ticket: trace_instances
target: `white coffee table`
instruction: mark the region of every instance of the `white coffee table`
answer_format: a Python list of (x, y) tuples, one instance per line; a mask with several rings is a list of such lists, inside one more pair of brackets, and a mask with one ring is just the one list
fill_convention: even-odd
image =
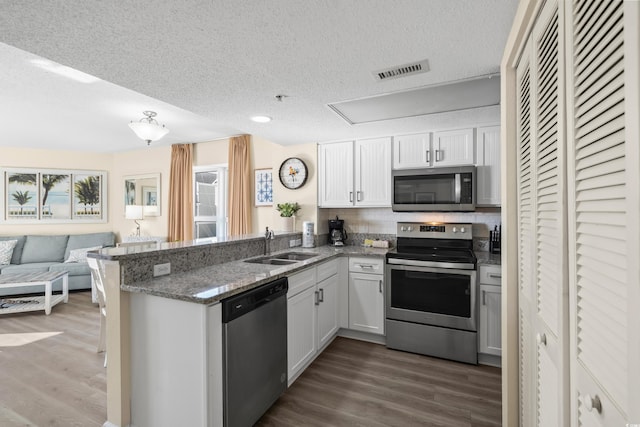
[[(49, 315), (53, 306), (61, 302), (68, 303), (68, 272), (64, 271), (62, 272), (24, 273), (10, 274), (0, 274), (0, 288), (3, 289), (30, 286), (44, 286), (44, 295), (29, 296), (21, 297), (12, 297), (8, 296), (0, 297), (0, 314), (6, 314), (31, 311), (44, 310), (46, 315)], [(62, 280), (62, 294), (52, 295), (53, 282)]]

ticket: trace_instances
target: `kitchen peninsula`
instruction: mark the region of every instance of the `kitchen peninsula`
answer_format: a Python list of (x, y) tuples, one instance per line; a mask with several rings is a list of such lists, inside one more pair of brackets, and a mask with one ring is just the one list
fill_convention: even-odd
[[(265, 256), (265, 239), (261, 236), (247, 236), (222, 242), (200, 241), (159, 244), (156, 250), (138, 250), (134, 247), (104, 249), (90, 256), (98, 258), (106, 282), (107, 304), (107, 349), (108, 355), (107, 386), (108, 426), (180, 425), (201, 426), (222, 426), (222, 333), (221, 300), (283, 277), (307, 270), (334, 258), (354, 255), (382, 258), (388, 250), (350, 246), (339, 248), (324, 246), (311, 249), (289, 248), (289, 239), (301, 233), (279, 234), (270, 244), (274, 254), (290, 251), (310, 253), (314, 257), (285, 265), (247, 263), (243, 259)], [(170, 263), (171, 274), (153, 278), (154, 265)]]

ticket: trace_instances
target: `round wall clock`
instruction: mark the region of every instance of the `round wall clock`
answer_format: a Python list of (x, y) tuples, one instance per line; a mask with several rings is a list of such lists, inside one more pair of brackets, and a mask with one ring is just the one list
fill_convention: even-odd
[(303, 186), (307, 178), (307, 167), (301, 159), (297, 158), (287, 158), (281, 165), (279, 171), (279, 177), (283, 186), (289, 189), (297, 189)]

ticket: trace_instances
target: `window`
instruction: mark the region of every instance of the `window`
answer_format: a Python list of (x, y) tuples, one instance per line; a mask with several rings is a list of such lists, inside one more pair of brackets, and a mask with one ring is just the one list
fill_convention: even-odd
[(204, 166), (194, 167), (194, 236), (196, 238), (208, 238), (220, 236), (226, 236), (227, 210), (226, 208), (227, 200), (227, 165), (214, 165), (210, 166)]

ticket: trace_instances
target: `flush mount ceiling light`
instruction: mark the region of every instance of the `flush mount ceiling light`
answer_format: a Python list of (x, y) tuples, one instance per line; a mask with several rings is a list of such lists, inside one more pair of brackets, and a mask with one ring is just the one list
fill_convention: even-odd
[(265, 116), (254, 116), (250, 118), (252, 119), (251, 120), (258, 123), (267, 123), (271, 121), (272, 119), (271, 117)]
[(137, 122), (133, 122), (129, 123), (129, 127), (133, 130), (138, 137), (146, 141), (149, 146), (151, 142), (160, 139), (170, 132), (164, 125), (161, 125), (153, 118), (158, 114), (152, 111), (145, 111), (142, 113), (146, 116)]

